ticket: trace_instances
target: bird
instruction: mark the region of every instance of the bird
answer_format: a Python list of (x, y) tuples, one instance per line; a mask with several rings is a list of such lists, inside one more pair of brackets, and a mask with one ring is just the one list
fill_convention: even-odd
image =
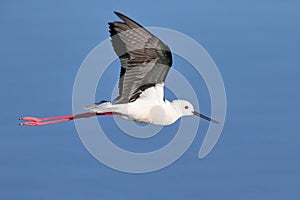
[(88, 110), (86, 113), (42, 118), (30, 117), (19, 118), (26, 121), (19, 124), (22, 126), (38, 126), (55, 123), (96, 116), (108, 116), (115, 115), (128, 120), (150, 124), (161, 125), (163, 126), (172, 124), (182, 117), (187, 116), (197, 116), (216, 124), (219, 124), (219, 122), (203, 114), (196, 112), (192, 104), (186, 100), (174, 100), (171, 102), (164, 98), (164, 84), (168, 73), (173, 63), (171, 50), (165, 43), (142, 26), (125, 15), (118, 12), (113, 13), (123, 21), (108, 22), (112, 46), (121, 63), (121, 67), (118, 86), (119, 90), (119, 96), (112, 101), (102, 101), (87, 106), (83, 109)]

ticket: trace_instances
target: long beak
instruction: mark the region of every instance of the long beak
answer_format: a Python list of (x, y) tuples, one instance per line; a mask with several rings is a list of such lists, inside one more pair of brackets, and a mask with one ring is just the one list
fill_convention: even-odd
[(194, 115), (207, 120), (214, 123), (219, 124), (221, 124), (219, 122), (204, 115), (195, 111), (192, 112)]

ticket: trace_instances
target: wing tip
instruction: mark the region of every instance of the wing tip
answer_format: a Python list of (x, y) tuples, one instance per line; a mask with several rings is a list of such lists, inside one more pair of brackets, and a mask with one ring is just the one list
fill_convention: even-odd
[(125, 15), (117, 11), (113, 11), (113, 13), (121, 19), (124, 20), (123, 18), (127, 18)]
[(132, 28), (143, 28), (143, 26), (132, 19), (121, 13), (117, 11), (113, 11), (114, 14), (116, 15), (122, 20), (129, 26)]
[(121, 13), (117, 11), (113, 11), (114, 14), (118, 16), (119, 15), (123, 15)]

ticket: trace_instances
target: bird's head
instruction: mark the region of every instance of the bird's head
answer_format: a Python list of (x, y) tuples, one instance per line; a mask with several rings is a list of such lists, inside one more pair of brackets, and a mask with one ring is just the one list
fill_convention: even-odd
[(190, 116), (194, 115), (207, 120), (214, 123), (219, 124), (219, 122), (204, 115), (195, 111), (193, 106), (189, 101), (183, 100), (174, 100), (173, 102), (172, 100), (172, 105), (175, 109), (178, 114), (182, 116)]

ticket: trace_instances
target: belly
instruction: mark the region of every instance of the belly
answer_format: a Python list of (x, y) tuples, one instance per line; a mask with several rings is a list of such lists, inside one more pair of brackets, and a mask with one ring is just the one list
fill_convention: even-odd
[(174, 110), (169, 108), (171, 106), (165, 102), (155, 102), (154, 101), (152, 105), (149, 105), (149, 101), (146, 102), (141, 99), (129, 104), (119, 104), (115, 106), (114, 111), (121, 117), (126, 119), (135, 121), (140, 122), (153, 124), (160, 125), (169, 125), (175, 122), (178, 118), (177, 114)]
[(166, 112), (166, 111), (163, 107), (159, 105), (155, 105), (148, 108), (149, 109), (142, 108), (138, 111), (132, 112), (130, 112), (129, 118), (132, 120), (140, 122), (153, 124), (158, 125), (169, 125), (175, 122), (177, 120), (173, 118), (175, 117), (170, 116), (171, 113)]

